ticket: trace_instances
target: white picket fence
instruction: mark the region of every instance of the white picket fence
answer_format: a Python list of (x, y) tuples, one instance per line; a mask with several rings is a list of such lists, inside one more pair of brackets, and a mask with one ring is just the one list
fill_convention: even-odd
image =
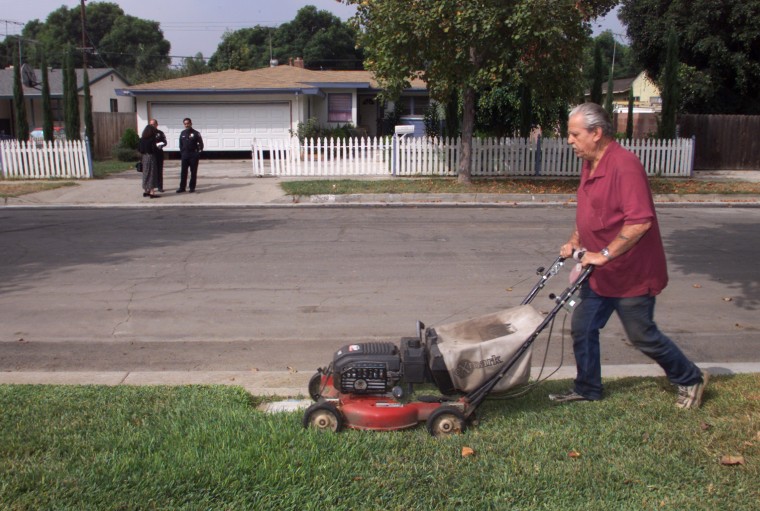
[(0, 141), (0, 162), (3, 178), (34, 179), (63, 178), (93, 178), (91, 153), (87, 141), (63, 140), (56, 140), (52, 142), (16, 141)]
[[(334, 139), (307, 139), (302, 144), (294, 137), (286, 140), (255, 139), (252, 146), (253, 171), (255, 175), (296, 176), (456, 176), (461, 154), (461, 139), (394, 137)], [(542, 138), (535, 140), (508, 138), (473, 139), (472, 162), (472, 175), (478, 177), (517, 176), (580, 176), (582, 163), (564, 139)], [(647, 140), (625, 140), (620, 143), (639, 157), (648, 174), (670, 177), (687, 177), (692, 175), (694, 158), (694, 139)]]

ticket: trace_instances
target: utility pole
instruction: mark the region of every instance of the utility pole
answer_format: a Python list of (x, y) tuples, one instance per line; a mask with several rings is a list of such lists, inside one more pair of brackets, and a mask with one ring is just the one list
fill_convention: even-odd
[(86, 43), (86, 21), (85, 0), (81, 0), (81, 33), (82, 43), (83, 69), (87, 69), (87, 57), (88, 49)]

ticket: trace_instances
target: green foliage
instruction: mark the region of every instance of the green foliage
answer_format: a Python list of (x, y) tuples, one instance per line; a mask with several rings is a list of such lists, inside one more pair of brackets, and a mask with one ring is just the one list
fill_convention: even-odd
[(398, 108), (397, 109), (395, 105), (394, 108), (385, 112), (382, 123), (382, 135), (393, 135), (394, 133), (395, 126), (401, 124), (401, 114)]
[(628, 106), (628, 113), (626, 127), (626, 138), (630, 140), (633, 138), (634, 126), (634, 96), (633, 87), (631, 87), (629, 91)]
[(425, 135), (428, 137), (441, 137), (441, 120), (439, 111), (440, 107), (437, 103), (431, 102), (425, 111), (423, 120), (425, 128)]
[(596, 42), (594, 46), (593, 72), (590, 90), (590, 99), (591, 103), (602, 104), (602, 87), (604, 72), (600, 42)]
[(111, 155), (114, 160), (125, 162), (131, 162), (140, 159), (137, 150), (139, 143), (139, 136), (136, 130), (132, 128), (127, 128), (124, 132), (119, 143), (112, 148)]
[(567, 123), (567, 103), (562, 98), (554, 101), (536, 99), (532, 94), (527, 95), (524, 102), (521, 96), (522, 87), (513, 85), (504, 85), (483, 92), (478, 96), (476, 130), (477, 136), (482, 137), (494, 136), (498, 137), (529, 136), (531, 129), (541, 126), (543, 136), (566, 136), (562, 131), (562, 122)]
[(135, 129), (131, 128), (127, 128), (124, 132), (118, 144), (112, 148), (111, 155), (114, 160), (126, 162), (136, 161), (139, 157), (137, 150), (139, 143), (139, 136)]
[(584, 83), (588, 84), (592, 83), (595, 70), (595, 54), (598, 47), (601, 54), (602, 69), (600, 77), (608, 76), (610, 70), (614, 59), (614, 70), (613, 79), (626, 78), (636, 76), (640, 71), (635, 62), (630, 47), (620, 42), (619, 37), (607, 29), (592, 40), (592, 44), (588, 44), (584, 50), (583, 69)]
[(16, 51), (14, 55), (13, 84), (13, 107), (15, 115), (15, 130), (16, 138), (21, 141), (26, 141), (29, 137), (29, 127), (26, 112), (26, 108), (20, 71), (21, 67), (20, 54)]
[[(169, 56), (170, 44), (164, 37), (158, 22), (145, 20), (128, 15), (124, 11), (118, 4), (110, 2), (88, 2), (86, 6), (87, 30), (88, 42), (98, 52), (90, 57), (90, 64), (100, 67), (113, 67), (129, 80), (137, 83), (149, 80), (159, 75), (169, 65)], [(26, 49), (32, 62), (40, 62), (43, 54), (47, 56), (49, 65), (56, 67), (63, 67), (65, 56), (60, 50), (69, 45), (76, 47), (81, 46), (81, 8), (78, 1), (76, 6), (71, 8), (63, 6), (50, 13), (44, 22), (33, 20), (26, 24), (22, 31), (22, 37), (38, 41)], [(81, 69), (83, 62), (82, 52), (77, 51), (73, 58), (73, 66)]]
[[(462, 132), (464, 155), (469, 154), (475, 122), (476, 94), (505, 84), (522, 83), (528, 86), (539, 103), (574, 98), (582, 90), (579, 73), (583, 48), (589, 31), (589, 19), (607, 11), (615, 4), (615, 0), (603, 0), (554, 3), (549, 8), (544, 1), (522, 0), (512, 2), (437, 0), (410, 2), (403, 0), (343, 0), (348, 4), (356, 6), (357, 13), (353, 20), (359, 32), (359, 42), (366, 52), (365, 66), (375, 74), (389, 99), (395, 99), (417, 77), (425, 79), (433, 99), (445, 104), (454, 92), (462, 93)], [(464, 181), (469, 180), (471, 163), (465, 155), (458, 173)]]
[(91, 145), (94, 140), (94, 135), (92, 111), (92, 102), (90, 92), (88, 71), (85, 67), (83, 70), (83, 102), (84, 100), (83, 110), (85, 129), (85, 136)]
[(65, 129), (68, 140), (80, 140), (80, 123), (78, 99), (77, 80), (74, 65), (73, 47), (68, 46), (65, 51), (66, 58), (64, 62), (63, 75), (64, 116), (65, 120)]
[(756, 0), (727, 0), (719, 2), (708, 0), (682, 1), (660, 0), (622, 0), (619, 18), (625, 23), (635, 58), (651, 77), (659, 77), (665, 65), (668, 34), (671, 29), (675, 30), (679, 40), (678, 56), (688, 78), (682, 81), (687, 87), (683, 97), (683, 111), (689, 113), (710, 113), (756, 115), (760, 113), (760, 52), (758, 25), (760, 3)]
[(613, 98), (614, 92), (613, 73), (611, 69), (610, 71), (607, 83), (607, 88), (605, 97), (604, 107), (611, 120), (613, 117), (613, 111), (614, 107)]
[(267, 67), (271, 57), (283, 64), (291, 58), (302, 57), (307, 68), (312, 69), (361, 69), (362, 52), (356, 49), (356, 35), (353, 28), (328, 11), (320, 10), (313, 6), (307, 6), (300, 9), (293, 20), (276, 27), (257, 26), (226, 32), (208, 64), (213, 70), (225, 70), (229, 69), (246, 70)]
[(128, 148), (117, 145), (112, 148), (111, 153), (112, 158), (118, 161), (124, 162), (128, 162), (137, 161), (139, 158), (139, 153), (134, 149)]
[(43, 136), (44, 140), (49, 142), (53, 141), (54, 137), (53, 126), (54, 128), (51, 100), (47, 62), (46, 58), (43, 54), (41, 64), (41, 85), (43, 125)]
[(662, 101), (662, 109), (659, 121), (658, 132), (659, 138), (666, 138), (671, 139), (676, 137), (677, 112), (679, 108), (680, 86), (678, 79), (679, 68), (678, 55), (678, 38), (674, 30), (670, 30), (668, 39), (666, 63), (660, 78)]
[(526, 139), (530, 137), (531, 130), (533, 126), (532, 111), (532, 91), (530, 87), (526, 85), (522, 85), (520, 88), (520, 110), (519, 133), (520, 138)]
[(136, 130), (132, 128), (127, 128), (124, 132), (122, 136), (118, 145), (120, 147), (130, 149), (136, 151), (139, 145), (139, 136)]
[(350, 123), (333, 127), (324, 127), (320, 125), (317, 118), (312, 117), (305, 122), (298, 122), (296, 130), (289, 130), (291, 135), (297, 137), (302, 144), (306, 139), (328, 138), (337, 139), (345, 139), (350, 137), (354, 126)]

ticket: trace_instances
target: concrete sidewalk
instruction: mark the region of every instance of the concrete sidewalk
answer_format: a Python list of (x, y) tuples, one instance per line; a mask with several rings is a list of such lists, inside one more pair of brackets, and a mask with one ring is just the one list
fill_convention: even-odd
[[(179, 160), (166, 161), (164, 176), (164, 192), (159, 199), (142, 198), (141, 173), (126, 172), (99, 179), (77, 181), (77, 185), (6, 199), (3, 205), (13, 207), (184, 207), (193, 206), (216, 207), (262, 207), (352, 205), (379, 206), (409, 205), (426, 206), (518, 206), (573, 205), (574, 194), (482, 194), (476, 193), (454, 194), (369, 194), (327, 195), (296, 197), (286, 195), (279, 184), (288, 180), (309, 179), (301, 177), (259, 177), (254, 175), (251, 160), (202, 160), (199, 169), (198, 185), (195, 193), (175, 194), (179, 181)], [(760, 206), (760, 195), (655, 195), (655, 201), (661, 205), (685, 204), (709, 206)], [(752, 181), (760, 183), (760, 171), (714, 171), (697, 173), (696, 179)]]
[[(308, 383), (314, 372), (259, 371), (58, 371), (14, 371), (0, 373), (0, 384), (102, 385), (110, 386), (123, 385), (223, 385), (240, 386), (252, 394), (288, 397), (308, 396)], [(602, 377), (607, 378), (640, 377), (663, 377), (664, 373), (658, 365), (652, 364), (602, 365)], [(697, 364), (700, 368), (705, 369), (713, 376), (752, 373), (760, 373), (760, 363), (736, 363), (702, 362)], [(572, 361), (560, 368), (545, 368), (542, 372), (538, 366), (531, 369), (531, 380), (554, 380), (575, 378), (575, 367)]]

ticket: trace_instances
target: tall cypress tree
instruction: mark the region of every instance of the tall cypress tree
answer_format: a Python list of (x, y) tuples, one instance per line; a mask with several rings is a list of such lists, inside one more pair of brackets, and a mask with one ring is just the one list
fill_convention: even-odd
[(84, 113), (85, 135), (90, 144), (90, 148), (92, 146), (94, 134), (93, 129), (93, 121), (91, 101), (90, 93), (88, 72), (86, 68), (83, 68), (83, 83), (84, 105)]
[(44, 52), (41, 59), (41, 88), (43, 116), (43, 132), (44, 140), (49, 141), (53, 141), (54, 136), (53, 131), (53, 118), (49, 82), (49, 78), (47, 66), (47, 61)]
[(678, 60), (678, 37), (675, 31), (671, 29), (669, 33), (667, 46), (665, 67), (661, 76), (662, 111), (661, 114), (658, 134), (660, 138), (676, 138), (676, 128), (677, 114), (680, 97), (680, 86), (678, 78), (679, 61)]
[(613, 80), (613, 72), (611, 67), (607, 83), (607, 87), (604, 107), (608, 114), (611, 120), (613, 117), (613, 109), (614, 111), (613, 100), (614, 89)]
[(13, 74), (14, 78), (13, 91), (13, 99), (15, 119), (16, 140), (23, 141), (29, 139), (29, 127), (26, 112), (25, 102), (21, 77), (21, 63), (18, 49), (14, 45), (13, 57), (14, 67)]
[(601, 47), (598, 41), (596, 41), (594, 47), (594, 60), (592, 80), (590, 91), (590, 99), (592, 103), (602, 104), (602, 99), (603, 68), (602, 57), (602, 52)]
[(72, 140), (80, 140), (80, 122), (76, 74), (74, 66), (73, 51), (70, 46), (66, 49), (64, 75), (64, 105), (65, 127), (67, 139)]
[(626, 138), (630, 140), (633, 138), (634, 120), (634, 97), (633, 84), (631, 84), (628, 101), (628, 114), (626, 128)]
[(532, 127), (532, 91), (528, 85), (524, 84), (520, 86), (520, 107), (519, 111), (520, 117), (519, 134), (521, 138), (529, 138)]

